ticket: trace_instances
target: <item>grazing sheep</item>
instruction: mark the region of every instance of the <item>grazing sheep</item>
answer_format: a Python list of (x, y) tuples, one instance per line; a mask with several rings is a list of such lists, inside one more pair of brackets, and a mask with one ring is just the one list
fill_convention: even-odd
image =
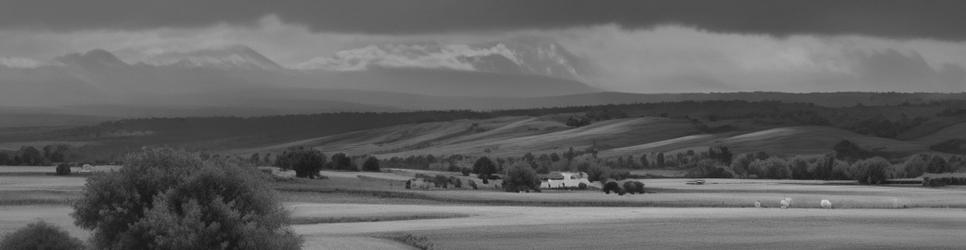
[(827, 209), (831, 209), (832, 207), (832, 205), (830, 201), (826, 199), (823, 199), (820, 204), (822, 208)]
[(756, 201), (754, 204), (756, 208), (761, 208), (761, 202), (757, 200)]
[(780, 204), (782, 209), (786, 209), (790, 207), (791, 205), (791, 200), (793, 199), (785, 197), (787, 198), (780, 201)]

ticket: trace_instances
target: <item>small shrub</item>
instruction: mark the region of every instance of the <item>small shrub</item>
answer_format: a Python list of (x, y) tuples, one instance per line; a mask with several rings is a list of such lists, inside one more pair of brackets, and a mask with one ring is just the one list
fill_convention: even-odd
[(464, 168), (460, 168), (460, 171), (463, 176), (469, 176), (471, 174), (472, 170), (471, 168), (463, 167)]
[(929, 176), (923, 177), (923, 186), (932, 187), (939, 187), (947, 185), (966, 185), (966, 175), (941, 175), (939, 176)]
[(462, 188), (462, 183), (461, 179), (454, 177), (450, 177), (450, 183), (454, 185), (452, 186), (455, 188)]
[(56, 170), (56, 175), (69, 175), (71, 174), (71, 170), (69, 165), (65, 163), (60, 163), (62, 164), (57, 165)]
[(923, 180), (923, 186), (932, 187), (940, 187), (945, 186), (948, 184), (945, 179), (941, 178), (936, 178), (924, 177)]
[(440, 188), (448, 188), (449, 184), (449, 178), (443, 175), (437, 175), (432, 179), (435, 187)]
[(582, 190), (586, 190), (588, 187), (589, 186), (585, 183), (582, 182), (578, 184), (578, 189)]
[(5, 236), (0, 242), (0, 249), (7, 250), (78, 250), (85, 249), (82, 241), (69, 235), (66, 231), (54, 225), (48, 224), (42, 221), (32, 223), (27, 226)]
[(630, 194), (633, 194), (638, 193), (643, 194), (644, 192), (644, 186), (645, 186), (642, 182), (638, 181), (628, 181), (624, 182), (623, 187), (624, 191)]
[(478, 187), (475, 181), (471, 180), (468, 180), (467, 183), (469, 187), (475, 190), (479, 188)]
[(619, 183), (615, 180), (610, 179), (604, 181), (603, 180), (604, 184), (602, 189), (605, 194), (609, 194), (612, 192), (614, 192), (620, 195), (624, 195), (625, 192)]

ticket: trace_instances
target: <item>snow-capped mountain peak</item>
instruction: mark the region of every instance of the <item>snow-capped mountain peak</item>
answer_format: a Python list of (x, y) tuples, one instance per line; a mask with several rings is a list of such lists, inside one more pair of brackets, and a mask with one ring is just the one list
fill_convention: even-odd
[(151, 54), (142, 60), (143, 63), (160, 66), (163, 65), (196, 68), (214, 68), (226, 70), (235, 69), (251, 69), (274, 70), (283, 68), (270, 59), (254, 50), (246, 46), (240, 45), (233, 45), (224, 47), (203, 49), (188, 51), (172, 51), (156, 53)]
[(552, 42), (532, 41), (499, 41), (479, 44), (440, 44), (431, 42), (410, 44), (380, 44), (339, 51), (330, 56), (317, 57), (294, 67), (305, 70), (353, 71), (367, 70), (377, 68), (409, 68), (442, 69), (487, 72), (506, 74), (540, 75), (563, 79), (582, 81), (579, 59), (558, 44)]

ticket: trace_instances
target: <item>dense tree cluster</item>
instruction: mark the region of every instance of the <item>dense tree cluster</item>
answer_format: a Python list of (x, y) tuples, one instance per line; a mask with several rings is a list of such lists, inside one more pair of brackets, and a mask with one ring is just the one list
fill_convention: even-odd
[(344, 153), (336, 153), (331, 157), (331, 161), (327, 164), (327, 168), (335, 170), (353, 171), (357, 171), (359, 170), (350, 157)]
[(54, 163), (59, 163), (66, 162), (71, 149), (68, 145), (60, 144), (55, 145), (49, 145), (45, 146), (41, 149), (31, 146), (22, 146), (19, 150), (11, 152), (7, 151), (0, 151), (0, 165), (15, 165), (38, 166), (50, 165)]
[(95, 249), (300, 249), (301, 241), (288, 225), (288, 215), (263, 177), (254, 168), (239, 166), (240, 162), (220, 157), (203, 160), (198, 155), (170, 149), (149, 149), (130, 155), (124, 160), (125, 166), (118, 171), (90, 177), (81, 197), (74, 205), (75, 223), (82, 228), (94, 231), (90, 241)]
[(315, 149), (302, 147), (297, 147), (293, 148), (289, 148), (278, 155), (275, 160), (275, 165), (284, 169), (294, 170), (296, 173), (296, 177), (303, 178), (316, 178), (319, 176), (319, 172), (326, 163), (326, 155), (323, 153)]
[(39, 220), (13, 232), (6, 235), (0, 241), (0, 249), (9, 250), (83, 250), (85, 247), (82, 241), (69, 235), (66, 231), (54, 225)]

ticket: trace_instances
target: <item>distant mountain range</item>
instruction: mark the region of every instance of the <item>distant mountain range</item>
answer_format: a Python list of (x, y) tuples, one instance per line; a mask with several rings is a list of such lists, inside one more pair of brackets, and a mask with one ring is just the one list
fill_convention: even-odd
[[(592, 93), (602, 91), (579, 81), (578, 71), (567, 62), (578, 60), (557, 45), (509, 45), (499, 43), (492, 45), (437, 46), (433, 48), (413, 45), (390, 52), (412, 55), (408, 63), (386, 63), (397, 55), (382, 53), (380, 59), (371, 56), (368, 61), (348, 57), (354, 53), (339, 53), (326, 64), (317, 64), (313, 67), (285, 68), (251, 48), (238, 46), (183, 52), (153, 53), (133, 64), (123, 61), (109, 51), (99, 49), (57, 57), (52, 62), (29, 67), (17, 67), (0, 64), (0, 83), (5, 88), (0, 94), (0, 106), (45, 107), (101, 106), (108, 105), (165, 107), (169, 108), (214, 106), (273, 107), (287, 113), (280, 103), (290, 103), (293, 97), (273, 94), (332, 91), (372, 91), (449, 98), (527, 98)], [(366, 103), (380, 101), (367, 99), (363, 93), (338, 105), (340, 109), (332, 110), (332, 99), (300, 95), (299, 107), (293, 107), (292, 112), (361, 111), (383, 111), (405, 103), (380, 103), (388, 107), (367, 108)], [(419, 64), (431, 60), (418, 58), (437, 55), (451, 52), (450, 59), (464, 67)], [(336, 67), (331, 65), (354, 62), (363, 66)], [(218, 93), (250, 93), (256, 95), (232, 96)], [(307, 110), (301, 105), (310, 105), (317, 108)], [(424, 51), (427, 55), (417, 55), (415, 51)]]
[(583, 82), (587, 80), (581, 75), (586, 74), (589, 67), (585, 62), (556, 43), (536, 40), (516, 40), (465, 45), (461, 44), (442, 45), (437, 43), (385, 44), (344, 50), (337, 52), (332, 56), (314, 58), (296, 67), (302, 69), (321, 69), (333, 71), (358, 71), (385, 68), (406, 68), (445, 69), (484, 72), (511, 75), (534, 75)]
[[(315, 58), (294, 67), (284, 67), (251, 48), (239, 45), (191, 51), (150, 53), (135, 62), (126, 62), (108, 51), (100, 49), (65, 55), (44, 63), (0, 63), (0, 107), (16, 108), (17, 112), (0, 111), (0, 117), (21, 117), (25, 114), (48, 115), (43, 119), (32, 119), (28, 122), (8, 123), (20, 126), (62, 124), (73, 122), (136, 117), (205, 116), (251, 116), (332, 112), (391, 112), (411, 110), (469, 109), (481, 110), (699, 100), (774, 100), (810, 103), (826, 106), (889, 105), (966, 98), (964, 94), (900, 93), (822, 93), (800, 94), (765, 92), (731, 93), (645, 94), (607, 92), (582, 82), (591, 67), (558, 44), (533, 40), (514, 40), (469, 45), (425, 43), (375, 45), (340, 51), (330, 56)], [(56, 115), (64, 115), (65, 119), (55, 119)]]

